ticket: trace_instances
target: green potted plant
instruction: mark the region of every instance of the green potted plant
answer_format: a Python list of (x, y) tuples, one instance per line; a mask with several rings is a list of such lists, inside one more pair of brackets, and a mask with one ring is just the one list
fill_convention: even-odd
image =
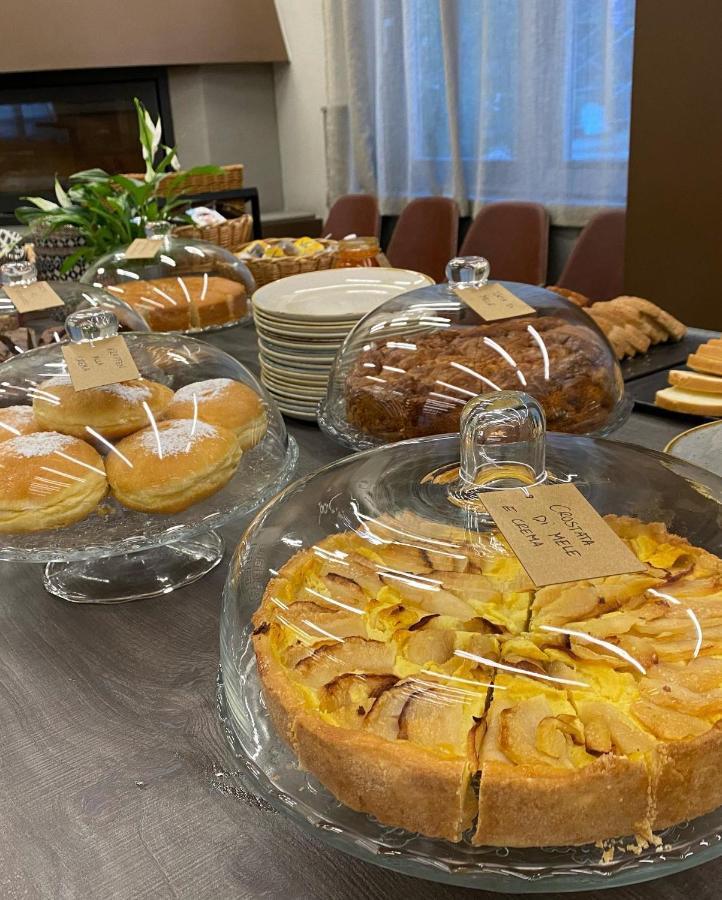
[(126, 245), (136, 238), (145, 236), (145, 226), (149, 221), (170, 220), (185, 222), (190, 221), (181, 211), (183, 186), (189, 177), (200, 174), (213, 174), (222, 170), (215, 166), (198, 166), (181, 172), (176, 150), (161, 143), (161, 122), (153, 119), (140, 101), (135, 98), (140, 145), (146, 168), (143, 176), (111, 175), (101, 169), (90, 169), (70, 175), (67, 190), (55, 179), (56, 202), (38, 197), (23, 197), (30, 205), (16, 209), (16, 217), (30, 228), (38, 259), (39, 277), (45, 279), (77, 279), (92, 261), (117, 247)]

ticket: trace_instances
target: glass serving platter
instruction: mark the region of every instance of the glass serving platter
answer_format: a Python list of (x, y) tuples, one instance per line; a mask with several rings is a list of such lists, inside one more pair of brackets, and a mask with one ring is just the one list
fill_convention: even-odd
[[(660, 878), (713, 859), (722, 853), (722, 809), (657, 832), (658, 844), (642, 847), (631, 836), (598, 844), (526, 848), (472, 846), (470, 830), (458, 843), (430, 838), (386, 825), (341, 803), (317, 779), (300, 768), (296, 756), (277, 735), (265, 701), (252, 644), (252, 617), (261, 602), (268, 579), (297, 552), (332, 534), (348, 530), (354, 521), (367, 521), (386, 512), (402, 509), (426, 518), (451, 517), (445, 483), (460, 464), (460, 435), (445, 435), (402, 442), (346, 458), (292, 484), (262, 510), (244, 535), (230, 568), (221, 617), (221, 664), (218, 682), (218, 711), (233, 759), (231, 767), (240, 787), (272, 805), (313, 836), (362, 860), (410, 875), (469, 888), (516, 893), (594, 890)], [(549, 481), (572, 481), (599, 513), (638, 516), (649, 522), (664, 521), (671, 531), (718, 555), (722, 552), (722, 480), (711, 473), (660, 453), (606, 440), (555, 434), (546, 434), (546, 470)]]
[[(4, 533), (0, 545), (0, 559), (47, 564), (44, 584), (51, 593), (76, 602), (114, 602), (166, 593), (205, 574), (222, 560), (223, 542), (216, 530), (231, 520), (255, 511), (292, 478), (299, 451), (272, 399), (247, 369), (227, 354), (210, 345), (190, 337), (130, 333), (124, 337), (142, 377), (174, 389), (207, 379), (229, 379), (246, 385), (259, 395), (265, 409), (267, 428), (259, 443), (244, 452), (232, 478), (217, 492), (182, 511), (170, 514), (153, 514), (130, 509), (108, 494), (93, 513), (68, 526), (40, 531)], [(9, 406), (31, 402), (44, 380), (67, 371), (59, 345), (29, 351), (0, 366), (0, 405)]]

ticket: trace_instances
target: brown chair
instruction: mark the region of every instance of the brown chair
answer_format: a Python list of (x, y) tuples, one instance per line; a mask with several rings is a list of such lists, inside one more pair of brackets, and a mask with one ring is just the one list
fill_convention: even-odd
[(534, 203), (509, 201), (488, 204), (481, 209), (472, 222), (463, 241), (459, 256), (483, 256), (490, 262), (492, 279), (514, 281), (537, 285), (545, 283), (547, 270), (549, 223), (548, 214), (542, 205)]
[(556, 285), (583, 294), (592, 301), (607, 300), (624, 294), (624, 258), (626, 209), (608, 209), (593, 216), (579, 235)]
[(334, 203), (330, 210), (322, 231), (323, 236), (329, 235), (332, 239), (339, 240), (350, 234), (379, 237), (380, 221), (377, 199), (373, 195), (351, 194), (339, 197)]
[(425, 274), (439, 282), (445, 280), (445, 269), (447, 262), (457, 254), (459, 213), (455, 200), (442, 197), (427, 197), (413, 200), (403, 210), (395, 226), (386, 254), (392, 266), (414, 270)]

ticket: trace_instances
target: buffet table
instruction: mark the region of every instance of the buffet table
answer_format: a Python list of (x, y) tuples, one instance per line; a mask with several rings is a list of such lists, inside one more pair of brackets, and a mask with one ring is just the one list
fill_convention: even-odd
[[(313, 840), (235, 784), (230, 774), (233, 763), (218, 725), (215, 702), (220, 600), (227, 567), (225, 563), (201, 581), (166, 597), (115, 606), (76, 606), (50, 597), (41, 586), (41, 566), (4, 563), (0, 637), (0, 812), (4, 826), (0, 862), (0, 894), (4, 897), (299, 897), (332, 898), (407, 896), (422, 898), (464, 896), (453, 888), (409, 878), (356, 861)], [(722, 860), (660, 881), (615, 890), (604, 896), (622, 898), (716, 897), (715, 881), (722, 876)], [(658, 449), (688, 425), (680, 418), (635, 413), (614, 438)], [(300, 448), (299, 476), (347, 454), (312, 425), (288, 419), (287, 423)], [(255, 338), (253, 330), (234, 328), (211, 336), (212, 342), (256, 370)], [(242, 533), (244, 521), (224, 529), (228, 559)]]

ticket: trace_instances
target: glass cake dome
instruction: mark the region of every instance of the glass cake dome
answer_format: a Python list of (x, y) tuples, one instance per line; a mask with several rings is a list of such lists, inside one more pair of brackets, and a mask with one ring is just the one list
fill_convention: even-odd
[[(31, 262), (24, 260), (0, 264), (0, 361), (17, 354), (45, 344), (56, 343), (66, 340), (65, 319), (72, 312), (85, 309), (109, 310), (116, 316), (121, 331), (149, 331), (148, 326), (143, 317), (131, 306), (106, 291), (90, 285), (82, 285), (72, 282), (37, 282), (37, 267)], [(49, 286), (63, 304), (50, 307), (21, 312), (7, 294), (6, 288), (27, 288), (36, 285)]]
[[(72, 341), (31, 350), (0, 365), (0, 559), (47, 563), (44, 584), (51, 593), (78, 602), (114, 602), (165, 593), (202, 576), (221, 560), (224, 544), (216, 529), (251, 512), (291, 479), (298, 451), (272, 398), (244, 366), (219, 349), (191, 337), (132, 333), (118, 335), (115, 315), (95, 308), (71, 314), (65, 323)], [(77, 378), (95, 376), (101, 363), (111, 375), (88, 386)], [(117, 379), (118, 366), (123, 368), (124, 380), (107, 384)]]
[(151, 331), (193, 333), (214, 330), (250, 321), (249, 299), (255, 288), (255, 282), (247, 266), (227, 250), (208, 242), (174, 237), (170, 234), (171, 224), (165, 221), (146, 225), (147, 239), (139, 249), (136, 241), (127, 248), (117, 250), (101, 258), (83, 274), (81, 281), (104, 289), (133, 307), (145, 318)]
[(348, 335), (335, 361), (327, 391), (319, 411), (319, 423), (326, 433), (352, 449), (365, 449), (398, 440), (457, 431), (461, 412), (468, 399), (488, 390), (521, 390), (530, 393), (544, 406), (549, 431), (603, 435), (622, 425), (632, 407), (625, 398), (622, 374), (611, 347), (596, 323), (574, 304), (541, 287), (509, 282), (496, 282), (527, 304), (497, 320), (486, 321), (472, 308), (475, 292), (489, 284), (490, 265), (482, 256), (452, 259), (447, 267), (447, 283), (424, 288), (391, 299), (363, 318)]
[[(664, 454), (598, 438), (545, 432), (543, 410), (529, 394), (493, 391), (470, 400), (462, 412), (460, 433), (417, 438), (352, 455), (293, 483), (263, 509), (246, 532), (231, 563), (222, 607), (219, 708), (230, 747), (227, 767), (246, 792), (263, 799), (318, 839), (374, 864), (433, 880), (510, 893), (594, 889), (653, 879), (703, 862), (722, 853), (722, 787), (717, 776), (722, 746), (722, 478)], [(559, 575), (578, 559), (584, 564), (575, 581)], [(538, 553), (555, 567), (552, 575), (537, 572)]]

